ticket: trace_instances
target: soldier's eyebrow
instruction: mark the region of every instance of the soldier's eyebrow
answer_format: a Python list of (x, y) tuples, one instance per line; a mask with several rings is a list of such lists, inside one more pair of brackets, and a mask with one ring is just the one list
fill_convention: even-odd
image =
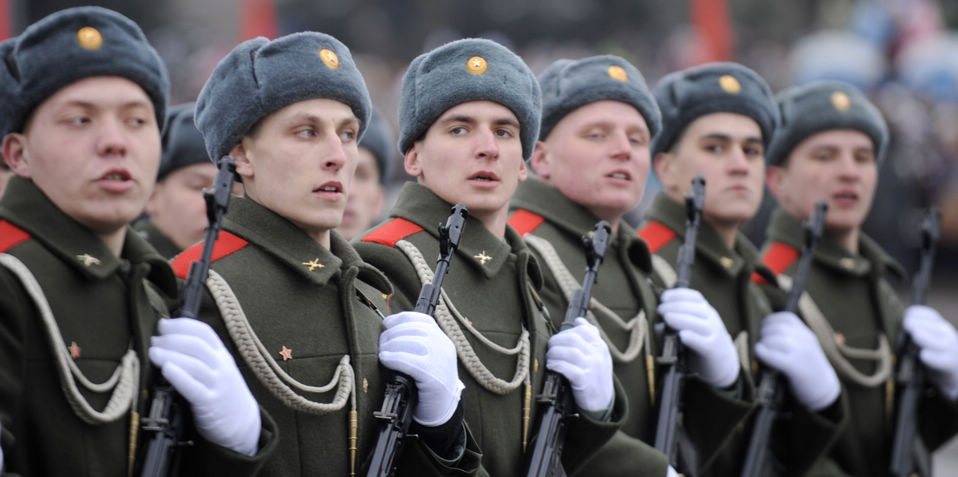
[(517, 128), (521, 127), (518, 121), (511, 118), (502, 118), (495, 121), (494, 124), (501, 126), (512, 126)]
[(725, 142), (731, 141), (732, 138), (729, 135), (721, 133), (709, 133), (699, 137), (700, 140), (714, 140), (727, 141)]

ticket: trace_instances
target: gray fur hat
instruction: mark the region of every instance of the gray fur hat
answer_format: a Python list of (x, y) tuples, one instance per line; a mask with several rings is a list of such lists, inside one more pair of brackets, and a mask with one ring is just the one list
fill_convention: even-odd
[(395, 149), (394, 135), (390, 126), (374, 108), (371, 117), (370, 124), (365, 133), (358, 146), (368, 149), (375, 158), (379, 169), (379, 181), (383, 185), (389, 173)]
[(349, 106), (360, 122), (360, 139), (369, 124), (371, 102), (365, 82), (355, 64), (348, 48), (332, 36), (316, 32), (299, 32), (271, 40), (261, 37), (242, 42), (220, 61), (203, 87), (196, 102), (195, 122), (204, 137), (209, 157), (214, 161), (229, 153), (256, 123), (271, 113), (296, 102), (318, 98), (333, 99)]
[(118, 76), (126, 78), (141, 86), (153, 103), (158, 126), (163, 129), (169, 88), (169, 82), (166, 67), (137, 24), (119, 13), (100, 7), (87, 6), (65, 9), (52, 14), (31, 25), (20, 35), (9, 41), (13, 41), (12, 51), (5, 52), (0, 67), (6, 70), (0, 74), (0, 89), (13, 98), (0, 112), (8, 116), (0, 124), (0, 138), (11, 132), (21, 132), (29, 115), (38, 105), (64, 87), (81, 79), (99, 76)]
[(662, 129), (652, 142), (652, 158), (660, 153), (669, 151), (681, 135), (689, 123), (702, 116), (714, 113), (725, 112), (744, 115), (754, 120), (760, 126), (765, 146), (769, 145), (779, 122), (779, 114), (771, 91), (765, 80), (752, 70), (736, 63), (721, 62), (707, 64), (671, 73), (662, 78), (653, 90), (662, 114)]
[[(13, 51), (15, 44), (16, 36), (0, 42), (0, 142), (6, 134), (12, 130), (11, 122), (17, 107), (16, 103), (18, 99), (16, 93), (15, 82), (8, 67), (6, 67), (6, 59)], [(0, 154), (0, 165), (6, 164)]]
[(781, 165), (788, 157), (795, 146), (808, 137), (821, 132), (838, 129), (851, 129), (861, 131), (871, 139), (875, 148), (876, 160), (880, 166), (886, 154), (889, 134), (884, 118), (877, 108), (855, 87), (846, 83), (835, 81), (821, 81), (787, 89), (780, 93), (777, 98), (782, 120), (782, 124), (766, 156), (770, 165)]
[(162, 156), (157, 180), (162, 180), (166, 175), (180, 168), (199, 163), (208, 163), (210, 160), (206, 150), (202, 135), (198, 131), (194, 123), (194, 103), (185, 103), (170, 108), (167, 117), (167, 126), (162, 137)]
[(559, 121), (571, 112), (584, 105), (603, 100), (611, 100), (626, 103), (636, 108), (646, 122), (653, 138), (661, 127), (661, 114), (654, 98), (650, 92), (642, 75), (633, 65), (621, 57), (612, 55), (600, 55), (577, 60), (560, 59), (551, 64), (539, 77), (539, 83), (542, 90), (543, 113), (539, 139), (544, 140)]
[(520, 123), (520, 136), (524, 158), (530, 158), (537, 140), (541, 113), (541, 95), (538, 82), (529, 68), (521, 58), (503, 46), (491, 40), (470, 38), (451, 42), (419, 56), (412, 61), (403, 79), (399, 107), (399, 149), (404, 155), (415, 141), (421, 138), (433, 123), (448, 109), (466, 102), (487, 100), (501, 104), (513, 112)]

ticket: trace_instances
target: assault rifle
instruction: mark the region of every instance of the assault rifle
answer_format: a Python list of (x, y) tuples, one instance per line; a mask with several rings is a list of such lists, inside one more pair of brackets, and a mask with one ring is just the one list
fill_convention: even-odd
[[(418, 399), (414, 379), (399, 372), (393, 374), (386, 386), (384, 399), (380, 410), (373, 413), (375, 418), (382, 422), (370, 464), (366, 476), (392, 476), (402, 451), (403, 441), (413, 420), (413, 415)], [(448, 271), (449, 263), (458, 246), (468, 213), (465, 205), (457, 204), (448, 218), (446, 224), (439, 226), (440, 251), (433, 282), (423, 285), (415, 306), (415, 311), (429, 315), (433, 314), (441, 296), (441, 286)]]
[[(772, 427), (781, 411), (785, 396), (786, 381), (779, 371), (765, 368), (761, 378), (756, 397), (759, 408), (753, 426), (742, 473), (742, 477), (756, 477), (767, 474), (763, 472), (767, 465)], [(804, 290), (814, 251), (823, 232), (828, 203), (821, 199), (816, 204), (813, 214), (804, 227), (804, 245), (792, 286), (787, 295), (784, 311), (795, 312), (798, 308), (798, 302)]]
[[(153, 398), (148, 416), (142, 420), (142, 430), (149, 435), (140, 475), (144, 477), (162, 477), (174, 475), (178, 463), (177, 454), (180, 447), (192, 445), (191, 441), (184, 440), (185, 431), (190, 420), (189, 406), (157, 368), (154, 373), (154, 383), (150, 394)], [(200, 259), (191, 263), (186, 284), (183, 290), (182, 306), (176, 316), (195, 318), (199, 310), (211, 262), (212, 251), (228, 206), (232, 189), (235, 167), (234, 160), (229, 156), (223, 156), (218, 163), (218, 172), (215, 178), (212, 191), (204, 191), (208, 224)]]
[[(661, 355), (656, 360), (658, 364), (665, 367), (659, 399), (659, 409), (655, 439), (655, 448), (666, 456), (672, 465), (677, 465), (679, 456), (678, 443), (682, 418), (681, 402), (684, 389), (684, 381), (688, 372), (685, 352), (676, 330), (667, 327), (664, 335)], [(677, 262), (677, 276), (674, 288), (685, 288), (689, 286), (692, 266), (694, 262), (696, 239), (704, 205), (704, 196), (705, 180), (700, 176), (695, 176), (692, 180), (690, 193), (684, 198), (687, 216), (685, 235), (685, 240), (679, 251)], [(690, 461), (693, 456), (683, 455), (683, 461)], [(689, 469), (682, 468), (686, 473)], [(691, 464), (681, 467), (691, 467)]]
[[(550, 371), (546, 375), (541, 394), (537, 396), (539, 423), (536, 441), (532, 450), (526, 475), (530, 477), (561, 476), (566, 475), (561, 463), (561, 456), (565, 440), (568, 419), (573, 418), (575, 406), (571, 387), (567, 379), (558, 373)], [(576, 318), (586, 316), (598, 270), (603, 259), (611, 231), (609, 223), (603, 220), (597, 223), (592, 233), (581, 238), (585, 247), (587, 268), (581, 288), (576, 291), (568, 305), (560, 330), (565, 330), (573, 327)]]
[[(919, 360), (919, 347), (913, 343), (907, 332), (902, 332), (899, 350), (899, 362), (895, 377), (898, 399), (889, 474), (893, 477), (920, 476), (927, 477), (931, 475), (930, 454), (917, 434), (918, 409), (919, 401), (925, 390), (926, 372)], [(928, 211), (922, 225), (922, 243), (920, 251), (920, 267), (913, 284), (913, 303), (921, 305), (925, 304), (939, 233), (940, 212), (935, 206)]]

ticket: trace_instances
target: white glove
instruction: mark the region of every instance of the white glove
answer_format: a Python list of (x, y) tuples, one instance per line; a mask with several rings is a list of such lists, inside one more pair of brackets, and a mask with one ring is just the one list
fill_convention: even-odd
[(935, 310), (929, 307), (920, 305), (912, 305), (906, 309), (903, 326), (917, 346), (921, 347), (920, 360), (928, 369), (930, 378), (945, 395), (952, 400), (958, 399), (958, 333), (952, 325), (948, 322)]
[(261, 428), (261, 417), (257, 402), (252, 395), (234, 360), (222, 342), (210, 326), (197, 320), (186, 318), (161, 319), (158, 324), (158, 336), (153, 336), (149, 354), (151, 361), (162, 370), (162, 374), (183, 397), (190, 403), (196, 428), (203, 439), (249, 456), (256, 454)]
[(670, 465), (669, 465), (667, 470), (667, 474), (666, 477), (679, 477), (679, 475), (675, 469)]
[(781, 372), (787, 379), (793, 394), (800, 403), (812, 411), (818, 411), (831, 405), (840, 395), (840, 385), (837, 375), (829, 363), (815, 335), (793, 312), (778, 312), (768, 316), (762, 321), (759, 341), (755, 345), (755, 356), (768, 366)]
[(607, 410), (611, 405), (614, 395), (612, 361), (607, 345), (601, 337), (597, 328), (584, 318), (580, 317), (575, 319), (575, 326), (555, 334), (549, 339), (546, 357), (546, 367), (551, 370), (564, 376), (570, 382), (574, 399), (579, 408), (588, 412), (599, 412)]
[(677, 331), (680, 341), (692, 351), (689, 361), (690, 370), (699, 375), (700, 379), (715, 387), (723, 388), (732, 385), (736, 380), (740, 371), (739, 358), (731, 338), (719, 314), (698, 291), (687, 288), (676, 288), (663, 291), (658, 309), (666, 324)]
[(453, 415), (458, 405), (464, 385), (458, 377), (458, 366), (455, 346), (430, 316), (417, 312), (407, 311), (388, 316), (384, 322), (386, 329), (380, 336), (379, 345), (379, 360), (386, 367), (410, 376), (415, 380), (418, 393), (418, 403), (413, 412), (414, 420), (424, 426), (435, 427), (447, 422)]

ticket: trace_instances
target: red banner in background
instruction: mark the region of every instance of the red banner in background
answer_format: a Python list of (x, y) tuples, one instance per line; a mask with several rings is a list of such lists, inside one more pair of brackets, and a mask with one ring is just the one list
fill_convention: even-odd
[(12, 4), (11, 0), (0, 0), (0, 41), (4, 40), (13, 36), (13, 25)]
[[(245, 41), (260, 36), (270, 39), (274, 39), (278, 36), (277, 19), (276, 9), (273, 0), (242, 0), (239, 21), (239, 41)], [(7, 0), (0, 0), (1, 3)]]
[(734, 55), (734, 34), (728, 6), (726, 0), (690, 0), (690, 18), (700, 43), (696, 50), (704, 57), (699, 59), (703, 62), (728, 61), (732, 60)]

